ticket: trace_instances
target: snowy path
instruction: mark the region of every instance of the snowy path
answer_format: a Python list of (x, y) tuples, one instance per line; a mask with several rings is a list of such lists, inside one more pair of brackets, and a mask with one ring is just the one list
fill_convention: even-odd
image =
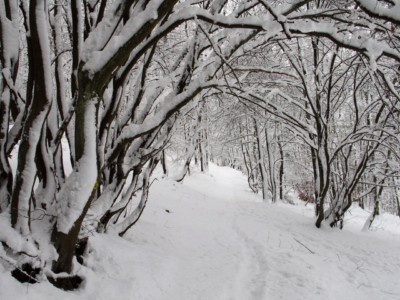
[[(328, 228), (318, 229), (314, 228), (311, 208), (302, 206), (272, 205), (261, 202), (259, 197), (249, 192), (244, 175), (227, 168), (222, 168), (211, 165), (210, 175), (196, 174), (188, 178), (181, 184), (168, 179), (155, 182), (151, 191), (149, 203), (141, 220), (124, 240), (110, 235), (96, 236), (90, 239), (91, 249), (86, 262), (87, 266), (77, 271), (88, 278), (83, 289), (73, 292), (74, 299), (111, 299), (203, 300), (255, 300), (338, 299), (343, 300), (367, 299), (400, 300), (400, 222), (394, 221), (395, 230), (363, 233), (356, 229), (362, 223), (354, 221), (358, 215), (353, 214), (350, 230), (339, 231)], [(20, 289), (19, 297), (4, 287), (21, 285), (7, 278), (0, 280), (0, 299), (59, 299), (71, 299), (71, 295), (55, 289), (47, 283), (31, 286), (27, 289)]]
[[(156, 285), (151, 287), (155, 299), (194, 299), (378, 299), (400, 299), (399, 270), (400, 237), (388, 234), (383, 236), (370, 233), (353, 232), (334, 230), (327, 228), (320, 230), (314, 227), (310, 209), (302, 206), (271, 205), (260, 202), (260, 198), (250, 193), (245, 179), (240, 173), (227, 168), (212, 167), (210, 171), (211, 175), (196, 175), (187, 178), (183, 184), (172, 183), (173, 189), (169, 190), (171, 186), (162, 182), (152, 196), (154, 206), (150, 206), (145, 217), (149, 224), (143, 221), (129, 237), (136, 245), (148, 239), (149, 227), (156, 220), (168, 227), (161, 230), (153, 241), (157, 243), (157, 239), (166, 239), (163, 264), (153, 276), (157, 276)], [(170, 210), (170, 214), (164, 214), (160, 207)], [(144, 288), (138, 282), (137, 289)], [(148, 281), (144, 279), (142, 284), (147, 285)], [(143, 295), (144, 300), (150, 295)]]

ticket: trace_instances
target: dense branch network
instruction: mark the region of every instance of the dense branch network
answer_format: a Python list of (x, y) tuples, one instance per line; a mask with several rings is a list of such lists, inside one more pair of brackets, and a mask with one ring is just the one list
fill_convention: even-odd
[[(54, 257), (38, 258), (41, 268), (51, 266), (53, 273), (72, 272), (76, 243), (90, 231), (114, 232), (122, 236), (137, 222), (146, 206), (152, 174), (159, 161), (165, 162), (165, 150), (170, 144), (174, 133), (192, 117), (195, 121), (183, 129), (188, 146), (185, 155), (186, 167), (197, 152), (204, 170), (211, 155), (209, 148), (211, 119), (206, 112), (214, 111), (213, 101), (234, 101), (244, 117), (232, 126), (240, 135), (240, 150), (252, 191), (262, 190), (264, 197), (283, 198), (285, 147), (294, 141), (311, 154), (303, 164), (311, 163), (318, 227), (325, 218), (333, 225), (340, 223), (354, 197), (362, 198), (366, 190), (359, 187), (371, 181), (377, 190), (396, 174), (391, 163), (398, 159), (394, 150), (398, 142), (400, 37), (398, 30), (399, 1), (320, 1), (306, 0), (292, 1), (288, 4), (263, 0), (233, 1), (120, 0), (116, 1), (63, 0), (0, 0), (0, 121), (0, 213), (10, 218), (10, 229), (27, 242), (14, 245), (1, 230), (0, 241), (17, 251), (33, 253), (43, 247), (55, 248)], [(38, 232), (48, 236), (51, 245), (39, 245)], [(380, 173), (373, 172), (378, 159), (391, 158), (388, 163), (379, 163)], [(19, 165), (12, 171), (10, 156), (16, 157)], [(58, 284), (63, 288), (71, 288), (69, 280)], [(344, 126), (352, 117), (356, 120), (352, 127)]]

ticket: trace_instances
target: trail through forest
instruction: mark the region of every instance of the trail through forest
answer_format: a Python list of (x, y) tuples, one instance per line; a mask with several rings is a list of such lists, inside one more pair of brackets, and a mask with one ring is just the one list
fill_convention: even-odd
[(251, 193), (248, 189), (245, 177), (239, 172), (228, 168), (211, 165), (209, 174), (194, 174), (186, 178), (183, 183), (177, 183), (170, 178), (156, 180), (153, 184), (148, 204), (142, 218), (124, 239), (110, 235), (93, 235), (90, 239), (89, 248), (85, 256), (85, 264), (76, 272), (86, 278), (85, 283), (79, 290), (67, 293), (55, 288), (47, 282), (29, 286), (18, 283), (2, 271), (0, 275), (0, 299), (71, 299), (72, 292), (74, 299), (286, 299), (364, 299), (400, 299), (400, 286), (398, 282), (400, 271), (400, 222), (388, 215), (380, 216), (372, 232), (360, 232), (368, 213), (354, 207), (346, 222), (344, 230), (327, 228), (318, 229), (314, 227), (312, 207), (300, 203), (296, 205), (263, 203), (260, 196)]

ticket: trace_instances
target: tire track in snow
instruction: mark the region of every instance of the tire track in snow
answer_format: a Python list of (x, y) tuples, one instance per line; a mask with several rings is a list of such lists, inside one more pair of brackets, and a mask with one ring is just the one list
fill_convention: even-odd
[(252, 300), (266, 299), (267, 273), (269, 269), (267, 260), (265, 256), (264, 247), (259, 243), (253, 239), (242, 230), (237, 223), (237, 219), (235, 219), (233, 223), (233, 230), (239, 239), (241, 251), (241, 258), (238, 273), (234, 285), (235, 285), (233, 290), (234, 294), (230, 299), (254, 299)]

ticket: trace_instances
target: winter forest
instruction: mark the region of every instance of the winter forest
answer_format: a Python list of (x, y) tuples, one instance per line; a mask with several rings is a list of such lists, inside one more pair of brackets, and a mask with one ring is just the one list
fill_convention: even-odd
[[(49, 297), (89, 299), (267, 299), (400, 299), (400, 289), (394, 279), (400, 275), (400, 33), (400, 0), (18, 0), (0, 0), (0, 299), (45, 299)], [(280, 273), (285, 261), (282, 248), (286, 249), (290, 265), (285, 276)], [(103, 294), (102, 289), (111, 275), (119, 279)], [(336, 267), (328, 284), (320, 279)], [(170, 289), (170, 282), (180, 282), (181, 288)], [(194, 276), (204, 271), (208, 281)], [(320, 283), (321, 293), (313, 286), (315, 280)], [(214, 271), (207, 271), (205, 265), (215, 267)], [(130, 286), (130, 292), (123, 293), (125, 285)], [(338, 290), (327, 291), (332, 283)], [(267, 269), (274, 275), (267, 279)], [(157, 284), (150, 278), (160, 278)]]

